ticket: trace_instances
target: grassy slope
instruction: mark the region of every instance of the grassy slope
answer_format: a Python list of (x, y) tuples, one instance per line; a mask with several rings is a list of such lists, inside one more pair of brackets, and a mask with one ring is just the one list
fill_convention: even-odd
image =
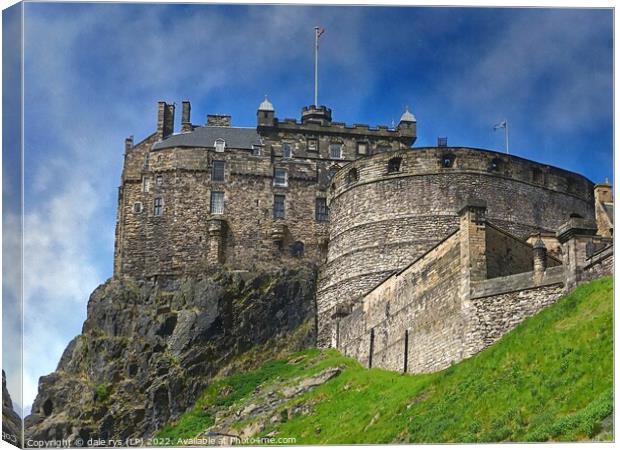
[[(356, 361), (343, 357), (336, 351), (311, 349), (287, 358), (267, 363), (259, 369), (222, 378), (207, 389), (195, 407), (174, 424), (161, 431), (159, 437), (193, 437), (210, 426), (217, 411), (241, 409), (250, 402), (256, 388), (291, 384), (298, 377), (317, 373), (327, 367), (338, 365), (345, 368), (341, 375), (280, 407), (282, 422), (267, 425), (261, 436), (272, 431), (283, 437), (295, 437), (299, 443), (473, 442), (510, 441), (582, 440), (599, 434), (601, 421), (611, 413), (613, 397), (613, 297), (612, 279), (606, 278), (582, 286), (553, 306), (523, 323), (499, 342), (477, 355), (439, 373), (424, 375), (404, 375), (377, 369), (365, 370)], [(311, 413), (287, 417), (286, 410), (301, 404), (311, 406)]]

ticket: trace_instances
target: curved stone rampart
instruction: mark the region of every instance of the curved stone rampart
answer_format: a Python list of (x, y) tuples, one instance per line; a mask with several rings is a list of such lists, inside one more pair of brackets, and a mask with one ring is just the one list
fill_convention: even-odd
[[(342, 168), (333, 178), (329, 196), (330, 208), (329, 243), (327, 262), (322, 268), (317, 300), (319, 314), (328, 315), (336, 304), (352, 300), (364, 294), (387, 274), (401, 269), (435, 245), (458, 226), (457, 210), (467, 199), (476, 198), (485, 200), (488, 206), (487, 219), (524, 240), (535, 231), (554, 231), (572, 215), (594, 219), (593, 185), (588, 179), (575, 173), (502, 153), (470, 148), (422, 148), (412, 150), (387, 152), (354, 161)], [(321, 332), (320, 340), (328, 338)]]

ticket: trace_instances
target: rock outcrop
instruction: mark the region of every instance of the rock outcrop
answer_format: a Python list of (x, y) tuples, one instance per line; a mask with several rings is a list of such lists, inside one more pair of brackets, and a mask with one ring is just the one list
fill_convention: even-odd
[(11, 398), (6, 386), (6, 378), (4, 370), (2, 372), (2, 397), (3, 401), (2, 408), (2, 426), (3, 440), (17, 446), (21, 447), (21, 436), (22, 422), (20, 416), (14, 411)]
[(315, 291), (316, 271), (315, 267), (301, 266), (262, 273), (222, 270), (179, 279), (160, 282), (112, 279), (94, 290), (89, 301), (87, 318), (81, 334), (68, 345), (55, 372), (40, 379), (38, 395), (25, 422), (25, 436), (35, 439), (82, 439), (85, 444), (91, 439), (118, 440), (149, 437), (167, 422), (176, 418), (191, 406), (215, 374), (235, 371), (236, 358), (258, 345), (269, 345), (270, 340), (288, 335), (293, 336), (283, 340), (292, 352), (315, 344)]

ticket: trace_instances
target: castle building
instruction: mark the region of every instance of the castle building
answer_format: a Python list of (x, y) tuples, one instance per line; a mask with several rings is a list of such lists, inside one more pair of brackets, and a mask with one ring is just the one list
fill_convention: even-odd
[(258, 263), (284, 264), (291, 259), (305, 259), (320, 263), (326, 257), (328, 233), (328, 197), (332, 177), (341, 167), (358, 158), (380, 153), (409, 149), (416, 138), (416, 118), (407, 110), (396, 127), (357, 125), (350, 126), (332, 121), (332, 111), (324, 106), (309, 106), (302, 109), (301, 121), (277, 118), (272, 104), (266, 98), (257, 109), (257, 126), (253, 128), (232, 127), (230, 115), (208, 115), (205, 126), (192, 124), (190, 118), (191, 104), (183, 101), (180, 132), (174, 133), (175, 105), (159, 102), (157, 130), (135, 146), (131, 137), (126, 140), (124, 164), (118, 200), (114, 274), (147, 278), (179, 274), (199, 264), (220, 263), (240, 268), (248, 268)]
[(613, 271), (613, 198), (610, 184), (596, 184), (576, 173), (510, 155), (482, 149), (441, 146), (415, 148), (417, 119), (406, 109), (396, 127), (343, 124), (332, 120), (332, 111), (324, 106), (303, 107), (300, 120), (278, 119), (267, 97), (258, 107), (256, 128), (233, 127), (230, 115), (208, 115), (204, 126), (190, 122), (191, 103), (183, 101), (180, 130), (174, 131), (175, 105), (159, 102), (157, 130), (137, 145), (128, 137), (118, 202), (114, 275), (150, 279), (182, 275), (202, 267), (224, 265), (238, 269), (285, 265), (304, 260), (321, 266), (317, 291), (317, 344), (332, 346), (368, 365), (409, 372), (427, 372), (442, 369), (485, 348), (526, 318), (553, 302), (578, 283)]

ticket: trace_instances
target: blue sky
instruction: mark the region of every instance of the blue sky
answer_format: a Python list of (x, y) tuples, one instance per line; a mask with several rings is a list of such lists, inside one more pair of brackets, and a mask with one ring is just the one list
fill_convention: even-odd
[(54, 370), (64, 347), (82, 328), (89, 292), (111, 275), (117, 192), (122, 163), (124, 138), (134, 134), (137, 142), (155, 130), (157, 100), (192, 100), (192, 122), (203, 124), (207, 113), (230, 113), (236, 126), (254, 126), (256, 110), (264, 94), (268, 94), (279, 118), (299, 117), (301, 107), (312, 102), (313, 27), (318, 24), (327, 29), (321, 41), (320, 102), (332, 107), (334, 120), (350, 123), (391, 124), (408, 104), (418, 120), (418, 146), (435, 145), (438, 136), (447, 136), (449, 144), (503, 150), (503, 133), (492, 131), (492, 125), (505, 118), (509, 120), (511, 153), (581, 173), (596, 182), (612, 176), (612, 10), (254, 6), (79, 4), (26, 4), (25, 56), (25, 167), (25, 305), (26, 311), (24, 405), (29, 405), (35, 396), (38, 377)]

